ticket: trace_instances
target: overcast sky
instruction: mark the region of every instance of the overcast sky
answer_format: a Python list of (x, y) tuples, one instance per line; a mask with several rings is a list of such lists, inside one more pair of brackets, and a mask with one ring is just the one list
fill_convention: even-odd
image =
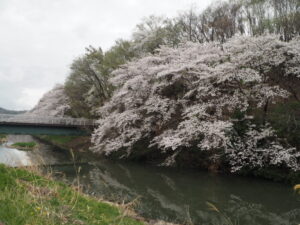
[(117, 38), (129, 38), (136, 24), (140, 22), (142, 18), (151, 15), (164, 15), (170, 17), (174, 16), (178, 13), (195, 6), (200, 10), (204, 8), (209, 4), (210, 0), (0, 0), (0, 107), (18, 110), (32, 108), (43, 94), (49, 90), (57, 83), (63, 83), (68, 73), (69, 66), (74, 58), (83, 53), (86, 46), (91, 45), (97, 47), (101, 46), (105, 51), (111, 46)]

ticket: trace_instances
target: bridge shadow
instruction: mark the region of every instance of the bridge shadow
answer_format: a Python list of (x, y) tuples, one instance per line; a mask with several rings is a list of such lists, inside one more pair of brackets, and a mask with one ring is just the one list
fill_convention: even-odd
[(14, 125), (0, 125), (0, 133), (3, 134), (19, 134), (40, 135), (57, 135), (82, 136), (86, 136), (90, 135), (91, 131), (87, 129), (82, 129), (74, 127), (63, 127), (43, 126), (36, 127), (32, 126)]

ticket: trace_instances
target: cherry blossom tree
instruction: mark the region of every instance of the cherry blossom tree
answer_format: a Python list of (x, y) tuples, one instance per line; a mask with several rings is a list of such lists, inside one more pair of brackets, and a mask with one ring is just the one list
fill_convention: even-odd
[(28, 115), (50, 116), (59, 117), (65, 117), (70, 108), (69, 101), (64, 91), (64, 86), (59, 84), (53, 88), (53, 89), (48, 92), (40, 99), (38, 103), (33, 109), (26, 113)]
[[(255, 111), (267, 112), (269, 106), (290, 97), (289, 91), (277, 84), (272, 83), (269, 78), (272, 71), (280, 69), (282, 80), (287, 76), (293, 76), (299, 79), (299, 64), (295, 63), (299, 60), (300, 52), (296, 50), (300, 44), (298, 38), (289, 43), (281, 42), (274, 36), (262, 36), (260, 37), (236, 37), (223, 44), (215, 42), (200, 44), (190, 42), (181, 45), (176, 49), (163, 46), (154, 54), (131, 62), (114, 71), (110, 82), (117, 87), (111, 99), (99, 109), (98, 127), (93, 134), (92, 140), (95, 146), (93, 150), (101, 154), (125, 157), (152, 155), (160, 154), (163, 159), (162, 165), (174, 165), (181, 154), (191, 149), (201, 152), (209, 152), (211, 161), (217, 161), (221, 156), (225, 158), (233, 172), (238, 171), (245, 167), (252, 168), (266, 167), (271, 165), (282, 166), (295, 170), (299, 170), (299, 155), (295, 149), (277, 138), (275, 133), (268, 123), (264, 122), (257, 127), (253, 121), (253, 116)], [(235, 131), (235, 123), (246, 119), (249, 123), (242, 137)], [(235, 119), (233, 115), (237, 111), (243, 114), (243, 118)]]

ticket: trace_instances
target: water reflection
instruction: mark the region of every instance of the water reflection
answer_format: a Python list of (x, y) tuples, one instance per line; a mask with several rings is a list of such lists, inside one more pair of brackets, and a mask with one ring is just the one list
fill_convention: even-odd
[[(298, 225), (300, 221), (300, 201), (288, 186), (262, 180), (242, 178), (229, 176), (217, 176), (203, 172), (189, 171), (182, 171), (174, 169), (156, 168), (145, 166), (125, 163), (120, 163), (103, 160), (99, 162), (91, 164), (82, 167), (79, 177), (87, 192), (115, 201), (130, 201), (138, 197), (140, 203), (136, 210), (141, 214), (150, 218), (161, 219), (176, 222), (187, 222), (191, 220), (194, 224), (203, 224), (208, 225), (223, 224), (227, 224), (225, 215), (230, 217), (233, 224), (250, 225), (256, 224), (259, 225), (275, 224), (286, 225)], [(55, 167), (54, 170), (58, 171), (62, 171), (66, 174), (66, 178), (71, 182), (75, 177), (74, 169), (70, 167)], [(219, 213), (208, 210), (206, 202), (210, 202), (217, 206), (223, 215)]]

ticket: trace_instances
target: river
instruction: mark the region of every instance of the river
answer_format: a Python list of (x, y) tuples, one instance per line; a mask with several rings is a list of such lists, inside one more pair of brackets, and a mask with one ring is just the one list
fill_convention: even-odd
[[(119, 202), (135, 202), (135, 210), (141, 215), (148, 218), (165, 220), (170, 222), (200, 225), (219, 225), (223, 224), (246, 225), (300, 225), (300, 198), (293, 191), (291, 186), (284, 184), (259, 179), (225, 175), (218, 175), (200, 171), (171, 168), (154, 167), (147, 165), (112, 161), (103, 159), (93, 160), (80, 156), (80, 164), (74, 166), (71, 154), (62, 151), (50, 145), (39, 143), (39, 148), (31, 152), (25, 152), (0, 146), (0, 162), (12, 166), (20, 166), (46, 164), (50, 167), (56, 179), (71, 183), (79, 181), (86, 193), (108, 200)], [(9, 135), (8, 142), (23, 141), (29, 141), (33, 139), (30, 135)]]

